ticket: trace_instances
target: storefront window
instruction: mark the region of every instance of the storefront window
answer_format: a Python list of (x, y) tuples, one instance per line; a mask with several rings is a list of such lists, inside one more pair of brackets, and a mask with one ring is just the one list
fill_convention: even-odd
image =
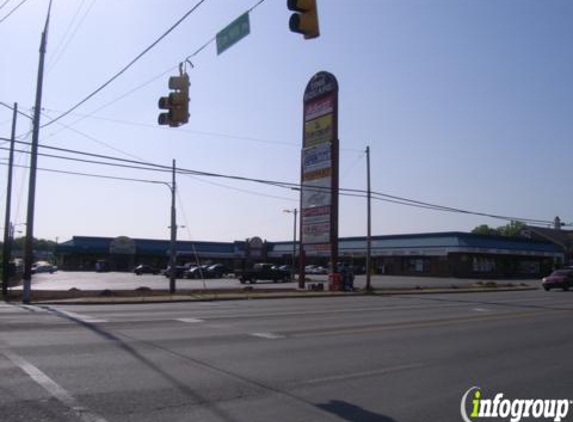
[(472, 257), (472, 266), (473, 272), (480, 273), (493, 273), (496, 267), (494, 258), (484, 257)]
[(518, 268), (519, 273), (522, 274), (539, 274), (540, 272), (540, 263), (536, 261), (532, 261), (528, 260), (530, 261), (519, 261)]
[(430, 271), (430, 259), (426, 258), (407, 258), (405, 261), (405, 270), (408, 272), (425, 273)]

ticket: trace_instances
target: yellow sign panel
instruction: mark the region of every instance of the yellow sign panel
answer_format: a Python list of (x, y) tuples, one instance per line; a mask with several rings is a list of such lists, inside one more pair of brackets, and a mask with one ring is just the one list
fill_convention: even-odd
[[(309, 181), (318, 179), (329, 178), (332, 176), (332, 168), (324, 168), (326, 169), (321, 169), (310, 172), (308, 172), (303, 175), (303, 181)], [(329, 180), (329, 184), (331, 184), (330, 179)]]
[(331, 113), (310, 121), (305, 124), (304, 147), (308, 147), (323, 143), (333, 141), (333, 114)]

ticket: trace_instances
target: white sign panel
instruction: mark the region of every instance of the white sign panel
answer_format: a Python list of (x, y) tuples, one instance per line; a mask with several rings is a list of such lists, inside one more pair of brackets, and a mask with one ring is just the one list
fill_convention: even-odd
[(327, 206), (331, 205), (331, 178), (327, 177), (306, 182), (303, 183), (302, 190), (302, 207), (303, 209), (322, 206)]
[(324, 243), (329, 241), (330, 233), (330, 224), (328, 221), (327, 223), (309, 224), (303, 225), (303, 243)]
[(303, 149), (302, 158), (303, 159), (302, 166), (304, 174), (315, 171), (331, 167), (332, 163), (332, 143), (328, 142), (319, 145)]

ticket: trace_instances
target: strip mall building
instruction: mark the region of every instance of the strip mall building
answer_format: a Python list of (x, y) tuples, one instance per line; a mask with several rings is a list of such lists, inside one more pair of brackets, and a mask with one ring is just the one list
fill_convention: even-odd
[[(554, 266), (562, 264), (565, 258), (563, 249), (548, 241), (480, 235), (460, 232), (435, 233), (379, 236), (373, 236), (371, 246), (372, 270), (378, 274), (397, 275), (410, 275), (473, 278), (536, 278), (546, 275)], [(105, 261), (111, 271), (130, 271), (134, 266), (144, 263), (164, 268), (168, 263), (170, 240), (134, 239), (124, 237), (112, 238), (75, 236), (70, 240), (59, 244), (56, 249), (57, 265), (64, 270), (82, 270), (93, 271), (97, 262)], [(271, 262), (279, 264), (292, 264), (293, 242), (268, 242), (255, 237), (242, 241), (227, 242), (177, 241), (177, 262), (224, 263), (233, 268), (248, 266), (255, 262)], [(339, 259), (358, 268), (364, 268), (366, 253), (366, 239), (362, 237), (339, 238)], [(307, 256), (305, 263), (327, 265), (328, 257)]]

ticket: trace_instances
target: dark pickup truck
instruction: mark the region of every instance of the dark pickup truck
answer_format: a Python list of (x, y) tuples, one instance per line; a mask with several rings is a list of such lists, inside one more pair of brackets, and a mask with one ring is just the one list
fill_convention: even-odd
[(260, 263), (254, 265), (253, 269), (239, 270), (235, 270), (235, 277), (239, 279), (241, 284), (245, 284), (247, 282), (253, 284), (257, 282), (257, 280), (271, 280), (274, 282), (289, 282), (291, 276), (290, 272), (278, 269), (275, 265), (271, 264)]

